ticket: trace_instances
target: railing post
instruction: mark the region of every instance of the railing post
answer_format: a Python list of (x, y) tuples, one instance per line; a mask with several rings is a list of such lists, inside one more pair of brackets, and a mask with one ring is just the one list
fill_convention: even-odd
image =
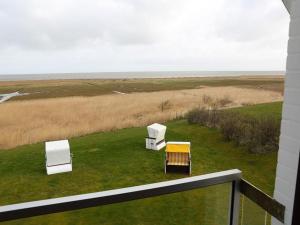
[(234, 180), (236, 181), (232, 181), (232, 186), (231, 191), (230, 202), (229, 219), (229, 225), (238, 225), (239, 219), (239, 213), (240, 197), (239, 180)]

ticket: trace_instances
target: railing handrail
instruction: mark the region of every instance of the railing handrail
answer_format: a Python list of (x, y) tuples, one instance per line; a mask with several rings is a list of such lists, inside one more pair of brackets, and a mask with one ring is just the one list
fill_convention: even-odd
[[(186, 191), (198, 188), (200, 188), (231, 182), (237, 187), (239, 182), (241, 179), (241, 171), (237, 169), (225, 171), (179, 179), (150, 184), (105, 191), (71, 196), (23, 203), (9, 205), (0, 207), (0, 222), (23, 218), (31, 217), (35, 216), (81, 209), (92, 207), (141, 199), (173, 193)], [(238, 212), (238, 208), (232, 202), (230, 224), (237, 224)], [(240, 194), (236, 190), (232, 192), (232, 196)], [(239, 198), (236, 198), (235, 202), (239, 201)], [(235, 199), (233, 196), (232, 201)]]

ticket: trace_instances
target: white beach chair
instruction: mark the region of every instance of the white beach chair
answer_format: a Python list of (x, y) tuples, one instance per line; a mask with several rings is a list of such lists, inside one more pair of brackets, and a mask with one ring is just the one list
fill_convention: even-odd
[(166, 126), (156, 123), (153, 124), (147, 127), (148, 133), (148, 137), (146, 137), (146, 149), (159, 150), (166, 146), (165, 140)]
[(46, 165), (47, 174), (49, 175), (58, 173), (71, 172), (72, 170), (72, 157), (70, 152), (70, 148), (68, 140), (59, 140), (61, 141), (56, 141), (46, 142), (45, 145)]

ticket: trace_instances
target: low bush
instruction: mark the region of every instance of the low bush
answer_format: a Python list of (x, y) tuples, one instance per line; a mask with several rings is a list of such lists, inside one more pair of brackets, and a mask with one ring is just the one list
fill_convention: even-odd
[(264, 117), (258, 119), (253, 127), (253, 131), (251, 132), (252, 138), (252, 143), (248, 143), (248, 149), (254, 152), (266, 152), (278, 149), (279, 138), (280, 132), (280, 121), (276, 120), (274, 117)]
[(196, 108), (187, 113), (187, 119), (189, 123), (194, 124), (198, 124), (202, 126), (213, 127), (215, 127), (214, 128), (218, 126), (220, 118), (220, 111), (219, 111), (216, 109), (215, 108), (208, 110), (204, 108)]
[(240, 125), (236, 124), (241, 122), (240, 119), (237, 118), (239, 115), (235, 113), (222, 113), (222, 118), (220, 121), (219, 127), (223, 135), (225, 140), (229, 141), (234, 140), (237, 142), (238, 138), (239, 128), (241, 128), (241, 125), (239, 124)]
[(204, 108), (195, 108), (187, 113), (187, 119), (190, 124), (198, 124), (204, 126), (206, 126), (208, 121), (209, 111)]
[(187, 114), (187, 118), (189, 123), (198, 124), (204, 126), (218, 128), (221, 132), (223, 136), (226, 141), (233, 141), (238, 145), (246, 147), (250, 151), (254, 153), (263, 153), (276, 150), (278, 149), (278, 145), (280, 129), (280, 121), (274, 117), (266, 117), (258, 118), (240, 113), (230, 111), (211, 109), (209, 110), (202, 108), (198, 109), (194, 109)]
[(229, 96), (225, 96), (222, 98), (217, 100), (218, 104), (220, 107), (224, 107), (227, 106), (233, 102), (231, 98)]

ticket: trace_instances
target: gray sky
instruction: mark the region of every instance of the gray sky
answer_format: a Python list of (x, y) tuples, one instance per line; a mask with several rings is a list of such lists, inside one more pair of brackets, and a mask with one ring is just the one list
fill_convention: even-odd
[(285, 66), (288, 31), (289, 16), (280, 0), (217, 0), (211, 1), (195, 0), (69, 0), (0, 0), (0, 74), (17, 73), (89, 72), (116, 71), (143, 71), (178, 70), (284, 70)]

